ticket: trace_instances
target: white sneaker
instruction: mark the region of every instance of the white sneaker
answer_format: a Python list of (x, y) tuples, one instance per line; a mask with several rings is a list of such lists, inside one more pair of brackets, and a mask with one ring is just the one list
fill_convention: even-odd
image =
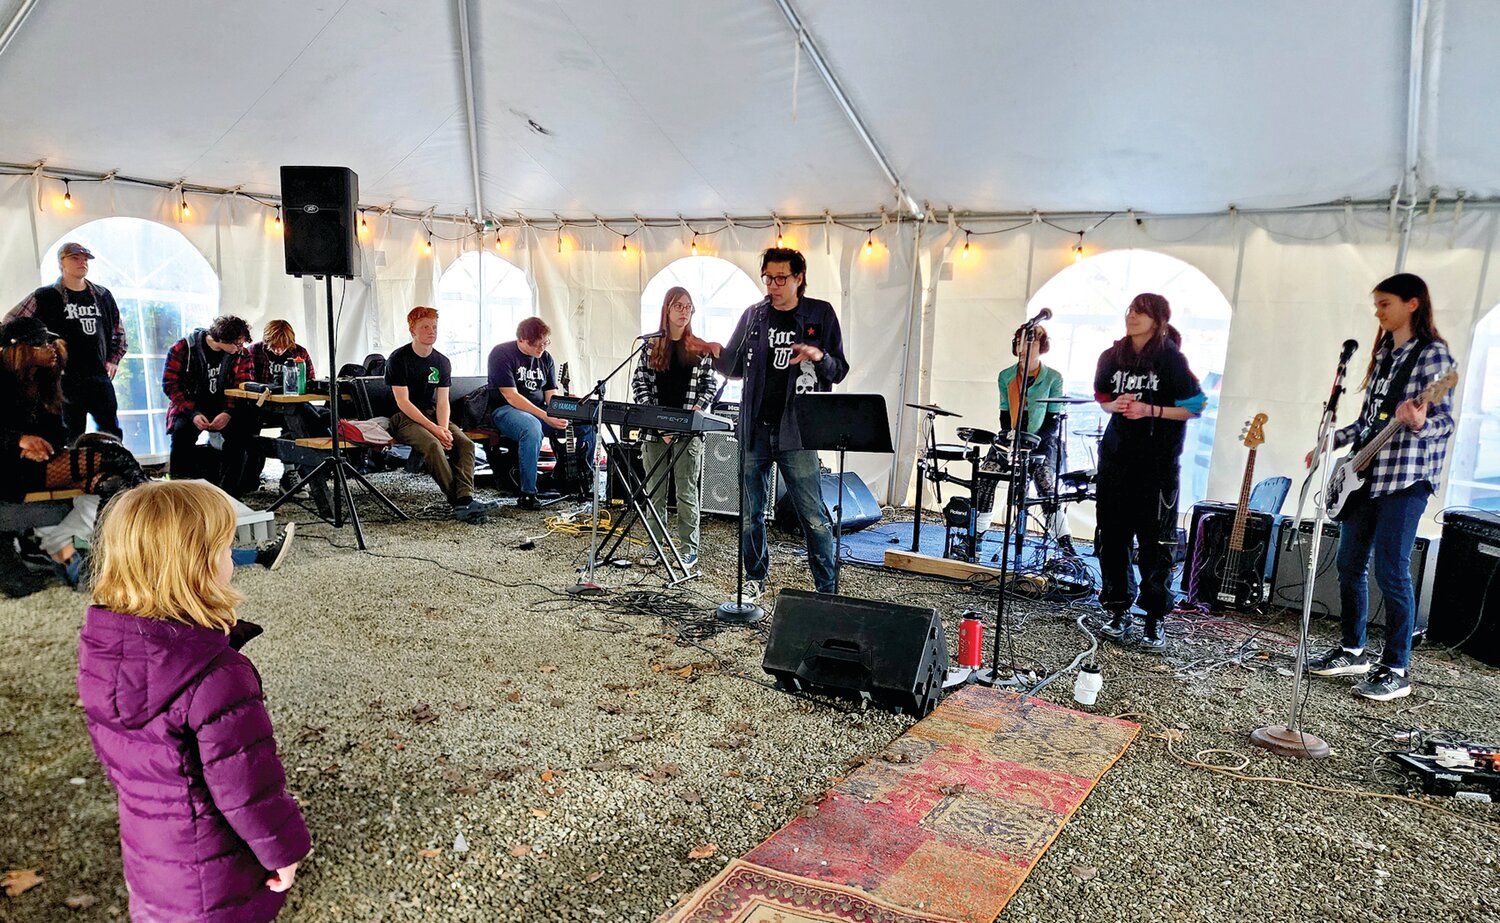
[(765, 580), (758, 580), (748, 579), (744, 581), (741, 597), (742, 601), (748, 603), (753, 603), (758, 601), (765, 593)]

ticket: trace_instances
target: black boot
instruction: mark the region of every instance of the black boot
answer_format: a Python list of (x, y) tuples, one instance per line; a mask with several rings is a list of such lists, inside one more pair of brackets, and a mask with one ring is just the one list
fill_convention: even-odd
[(1127, 609), (1118, 611), (1110, 611), (1110, 619), (1100, 628), (1100, 633), (1106, 637), (1116, 641), (1123, 641), (1129, 633), (1132, 626), (1132, 619)]
[(1164, 651), (1166, 644), (1164, 629), (1164, 620), (1158, 617), (1146, 616), (1139, 642), (1142, 647), (1148, 650), (1157, 652)]
[(33, 574), (16, 549), (15, 536), (11, 533), (2, 533), (0, 537), (0, 593), (11, 598), (22, 598), (43, 589), (47, 583), (45, 579)]

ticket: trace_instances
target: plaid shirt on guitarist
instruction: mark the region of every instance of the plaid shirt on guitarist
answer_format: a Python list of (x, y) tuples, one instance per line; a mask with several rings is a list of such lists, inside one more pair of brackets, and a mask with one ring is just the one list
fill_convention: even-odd
[[(1377, 497), (1388, 495), (1424, 480), (1436, 491), (1447, 454), (1448, 441), (1455, 429), (1450, 393), (1428, 407), (1425, 425), (1419, 432), (1403, 426), (1375, 456), (1369, 467), (1370, 496)], [(1376, 369), (1385, 368), (1386, 373), (1373, 380), (1365, 395), (1360, 417), (1357, 421), (1335, 431), (1334, 448), (1340, 448), (1353, 442), (1363, 433), (1372, 438), (1390, 422), (1379, 414), (1386, 388), (1417, 340), (1413, 337), (1391, 354), (1389, 345), (1383, 346), (1376, 357)], [(1403, 401), (1417, 398), (1428, 385), (1457, 367), (1446, 343), (1432, 340), (1423, 352), (1405, 386)]]

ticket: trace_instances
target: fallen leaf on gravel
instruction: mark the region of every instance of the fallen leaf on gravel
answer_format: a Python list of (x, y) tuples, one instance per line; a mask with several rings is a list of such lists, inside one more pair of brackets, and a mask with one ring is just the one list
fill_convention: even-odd
[(478, 790), (478, 786), (473, 784), (468, 784), (451, 789), (452, 794), (464, 796), (471, 796), (477, 794)]
[(602, 772), (616, 770), (621, 767), (617, 762), (610, 760), (602, 760), (586, 764), (582, 767), (587, 770)]
[(724, 770), (721, 774), (722, 777), (729, 778), (743, 778), (743, 773), (737, 770), (731, 770)]
[(726, 730), (730, 732), (736, 734), (752, 736), (756, 736), (758, 732), (750, 723), (742, 720), (735, 720), (728, 723)]
[(676, 675), (684, 679), (690, 679), (694, 672), (692, 664), (671, 672)]
[(650, 666), (651, 671), (654, 673), (661, 673), (666, 669), (664, 665), (660, 663), (652, 663)]
[(295, 738), (296, 742), (305, 742), (316, 739), (320, 739), (326, 730), (326, 726), (305, 725)]
[(406, 745), (404, 742), (397, 742), (394, 746), (394, 750), (401, 751), (405, 749)]
[(760, 802), (750, 802), (750, 807), (752, 810), (759, 811), (764, 809), (765, 805)]
[(656, 784), (664, 783), (681, 774), (681, 769), (678, 765), (669, 763), (657, 767), (649, 773), (641, 774), (640, 778)]
[(1090, 866), (1072, 865), (1071, 870), (1073, 875), (1082, 880), (1087, 881), (1095, 879), (1098, 874), (1097, 868)]
[(505, 697), (507, 702), (514, 703), (519, 702), (522, 697), (522, 693), (518, 690), (514, 690)]
[(5, 872), (0, 881), (8, 897), (15, 897), (29, 890), (42, 882), (44, 878), (36, 874), (35, 869), (14, 869)]
[(495, 781), (508, 781), (516, 777), (522, 771), (520, 767), (510, 767), (510, 768), (495, 770), (485, 770), (485, 776), (489, 779)]
[(702, 800), (702, 795), (698, 792), (694, 790), (685, 790), (679, 793), (679, 797), (685, 802), (689, 804), (699, 804)]
[(531, 844), (527, 843), (516, 843), (509, 848), (509, 855), (513, 857), (521, 857), (526, 855), (531, 852)]
[(541, 664), (537, 670), (541, 673), (553, 673), (557, 672), (558, 668), (557, 666), (550, 664)]
[(541, 773), (540, 776), (541, 781), (546, 782), (551, 782), (555, 776), (554, 772), (550, 770), (546, 770)]
[(339, 764), (333, 763), (321, 768), (320, 772), (325, 775), (334, 775), (338, 773), (340, 768)]
[(648, 733), (640, 732), (628, 736), (625, 738), (626, 742), (633, 743), (638, 743), (648, 741), (652, 739), (652, 736)]
[(533, 817), (540, 818), (545, 818), (549, 816), (551, 812), (549, 810), (541, 809), (534, 809), (530, 812)]
[(693, 860), (703, 859), (710, 857), (717, 853), (718, 848), (715, 843), (710, 842), (689, 851), (686, 857)]
[(440, 855), (443, 851), (441, 847), (431, 847), (419, 850), (419, 855), (424, 858), (434, 858)]
[(600, 710), (608, 714), (617, 715), (623, 714), (623, 707), (619, 705), (609, 702), (597, 702), (596, 707)]
[(595, 882), (602, 878), (604, 873), (598, 869), (587, 874), (584, 878), (584, 882), (590, 884)]
[(97, 898), (88, 894), (75, 894), (67, 897), (64, 901), (65, 906), (76, 910), (87, 909), (97, 902)]
[(417, 724), (422, 725), (435, 722), (439, 719), (439, 715), (433, 711), (431, 706), (426, 703), (420, 703), (411, 709), (411, 718)]
[(449, 767), (443, 771), (442, 778), (447, 781), (454, 782), (459, 781), (463, 778), (464, 774), (463, 770), (457, 767)]

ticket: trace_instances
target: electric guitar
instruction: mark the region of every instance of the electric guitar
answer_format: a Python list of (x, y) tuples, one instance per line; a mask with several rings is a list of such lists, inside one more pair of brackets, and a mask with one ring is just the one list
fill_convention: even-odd
[(1263, 545), (1250, 548), (1247, 556), (1245, 545), (1245, 531), (1258, 447), (1265, 442), (1263, 428), (1268, 419), (1266, 413), (1258, 413), (1247, 425), (1242, 435), (1243, 441), (1249, 452), (1243, 475), (1239, 500), (1219, 575), (1219, 585), (1212, 598), (1219, 603), (1238, 608), (1261, 604), (1264, 583), (1263, 574), (1264, 556), (1261, 552)]
[[(570, 487), (580, 484), (582, 476), (574, 422), (569, 421), (562, 439), (564, 447), (563, 457), (559, 462), (559, 471), (564, 484)], [(571, 397), (569, 363), (564, 361), (559, 372), (559, 383), (563, 395)]]
[[(1376, 455), (1406, 425), (1393, 416), (1385, 427), (1359, 451), (1348, 454), (1337, 463), (1330, 475), (1325, 500), (1327, 515), (1334, 520), (1341, 520), (1347, 512), (1350, 498), (1358, 494), (1368, 492), (1368, 476), (1365, 472)], [(1458, 380), (1458, 372), (1452, 371), (1428, 385), (1417, 398), (1417, 402), (1425, 406), (1442, 399)]]

